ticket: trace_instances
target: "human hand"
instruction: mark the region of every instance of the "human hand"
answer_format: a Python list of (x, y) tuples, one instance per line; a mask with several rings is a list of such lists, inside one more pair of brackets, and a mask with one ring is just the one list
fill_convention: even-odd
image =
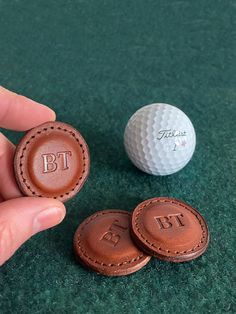
[[(22, 244), (33, 235), (41, 231), (57, 225), (64, 219), (66, 211), (64, 205), (57, 200), (47, 198), (23, 197), (16, 183), (13, 168), (13, 162), (15, 146), (0, 132), (0, 224), (0, 266), (11, 257)], [(55, 120), (55, 114), (52, 110), (45, 106), (37, 103), (23, 96), (11, 92), (0, 86), (0, 127), (18, 131), (24, 131), (30, 129), (47, 121), (51, 121)]]

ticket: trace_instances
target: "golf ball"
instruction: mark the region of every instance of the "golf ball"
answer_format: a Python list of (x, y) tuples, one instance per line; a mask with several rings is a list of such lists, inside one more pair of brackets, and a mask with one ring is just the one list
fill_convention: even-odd
[(179, 109), (171, 105), (162, 103), (155, 103), (143, 107), (133, 114), (127, 124), (124, 135), (124, 141), (125, 149), (130, 159), (136, 167), (147, 173), (155, 175), (167, 175), (175, 173), (184, 167), (190, 160), (194, 152), (196, 143), (196, 137), (194, 128), (189, 118)]

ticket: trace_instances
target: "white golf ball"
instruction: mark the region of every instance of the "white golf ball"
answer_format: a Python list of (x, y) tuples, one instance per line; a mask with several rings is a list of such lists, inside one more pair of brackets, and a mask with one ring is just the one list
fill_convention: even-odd
[(124, 143), (126, 151), (131, 161), (141, 170), (147, 173), (155, 175), (167, 175), (175, 173), (184, 167), (190, 160), (194, 152), (196, 143), (196, 137), (194, 128), (189, 118), (179, 109), (171, 105), (162, 103), (154, 103), (140, 108), (130, 119), (127, 124), (124, 135)]

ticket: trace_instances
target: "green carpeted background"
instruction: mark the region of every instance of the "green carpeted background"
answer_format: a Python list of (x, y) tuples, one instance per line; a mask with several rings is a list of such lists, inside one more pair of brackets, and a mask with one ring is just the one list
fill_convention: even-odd
[[(214, 313), (235, 313), (235, 245), (236, 187), (235, 172), (236, 150), (235, 135), (236, 131), (235, 52), (235, 0), (110, 0), (0, 0), (0, 85), (51, 106), (57, 112), (58, 120), (69, 123), (79, 129), (87, 141), (91, 152), (91, 174), (85, 186), (77, 196), (66, 204), (68, 212), (66, 219), (60, 226), (35, 236), (22, 247), (9, 262), (0, 268), (0, 313)], [(208, 222), (211, 235), (210, 247), (203, 257), (185, 264), (173, 264), (153, 259), (144, 269), (130, 276), (117, 278), (107, 278), (87, 270), (75, 262), (72, 249), (72, 238), (78, 224), (95, 211), (112, 208), (131, 210), (141, 201), (156, 196), (169, 196), (181, 199), (198, 208)], [(167, 177), (156, 177), (144, 174), (132, 166), (125, 154), (123, 146), (123, 131), (130, 116), (140, 107), (153, 102), (166, 102), (177, 106), (189, 116), (195, 126), (197, 137), (197, 147), (192, 160), (184, 170)], [(4, 131), (16, 144), (22, 134)]]

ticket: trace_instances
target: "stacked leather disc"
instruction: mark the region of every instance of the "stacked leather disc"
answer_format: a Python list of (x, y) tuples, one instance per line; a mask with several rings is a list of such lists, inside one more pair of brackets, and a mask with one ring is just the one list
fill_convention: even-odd
[(134, 210), (132, 214), (128, 212), (119, 210), (106, 210), (98, 212), (87, 218), (78, 228), (74, 237), (74, 248), (77, 259), (86, 266), (101, 274), (111, 276), (118, 276), (130, 274), (137, 271), (147, 264), (152, 256), (165, 261), (176, 262), (180, 262), (189, 261), (196, 258), (204, 253), (207, 248), (209, 241), (209, 234), (207, 225), (204, 219), (197, 210), (185, 203), (175, 199), (162, 197), (147, 200), (138, 205)]

